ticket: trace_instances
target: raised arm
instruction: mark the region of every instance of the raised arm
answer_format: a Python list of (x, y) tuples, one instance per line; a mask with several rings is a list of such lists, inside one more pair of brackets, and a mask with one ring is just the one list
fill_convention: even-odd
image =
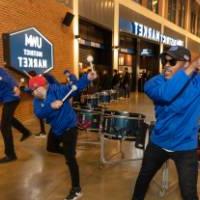
[(186, 74), (184, 70), (179, 70), (172, 78), (168, 79), (163, 79), (165, 78), (161, 75), (156, 76), (151, 79), (145, 84), (144, 89), (145, 93), (154, 101), (159, 102), (169, 102), (173, 100), (181, 91), (187, 84), (189, 82), (190, 78), (190, 76)]

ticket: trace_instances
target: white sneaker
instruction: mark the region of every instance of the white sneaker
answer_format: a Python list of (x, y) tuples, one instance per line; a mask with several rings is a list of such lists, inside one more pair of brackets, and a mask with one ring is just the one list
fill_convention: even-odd
[(72, 188), (72, 189), (69, 194), (64, 200), (76, 200), (82, 197), (84, 195), (81, 193), (81, 189), (79, 188)]
[(42, 132), (35, 134), (34, 136), (38, 138), (46, 138), (46, 134), (44, 133), (40, 133)]

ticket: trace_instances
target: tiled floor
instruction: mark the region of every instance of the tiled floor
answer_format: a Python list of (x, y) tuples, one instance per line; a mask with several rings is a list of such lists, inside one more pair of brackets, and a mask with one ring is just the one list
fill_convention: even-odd
[[(59, 155), (47, 153), (45, 150), (45, 146), (46, 142), (45, 138), (36, 138), (32, 136), (31, 138), (24, 142), (19, 142), (19, 136), (17, 132), (15, 132), (15, 141), (17, 154), (19, 159), (15, 162), (8, 164), (0, 165), (0, 200), (63, 200), (67, 193), (70, 187), (68, 170), (67, 169), (63, 157)], [(80, 166), (81, 182), (84, 195), (82, 199), (85, 200), (130, 200), (135, 182), (140, 166), (141, 161), (129, 162), (124, 162), (119, 164), (102, 166), (100, 163), (100, 150), (99, 145), (87, 145), (79, 144), (78, 147), (78, 155), (77, 155)], [(145, 114), (148, 122), (154, 120), (154, 116), (152, 103), (145, 95), (139, 94), (132, 94), (130, 100), (122, 100), (116, 103), (110, 104), (110, 109), (120, 110), (132, 112), (139, 112)], [(146, 198), (148, 200), (157, 200), (161, 199), (166, 200), (181, 200), (177, 184), (172, 187), (163, 198), (159, 197), (159, 188), (155, 182), (157, 182), (160, 186), (161, 173), (158, 173), (151, 185)], [(125, 157), (130, 158), (137, 155), (133, 142), (125, 142), (123, 148), (125, 151)], [(109, 154), (117, 152), (118, 146), (117, 141), (110, 140), (106, 142), (106, 153)], [(173, 164), (170, 162), (170, 183), (176, 182), (176, 175)], [(29, 126), (33, 132), (37, 132), (39, 128), (38, 127), (37, 122), (32, 122)], [(3, 149), (2, 138), (0, 141), (0, 155), (3, 155)], [(89, 134), (89, 138), (96, 138), (97, 134), (93, 133)], [(83, 141), (86, 135), (82, 133), (79, 141)]]

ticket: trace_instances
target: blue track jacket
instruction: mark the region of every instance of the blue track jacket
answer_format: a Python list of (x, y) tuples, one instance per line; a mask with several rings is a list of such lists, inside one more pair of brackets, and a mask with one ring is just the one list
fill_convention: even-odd
[(180, 70), (169, 79), (165, 79), (164, 75), (158, 75), (149, 80), (145, 85), (144, 88), (145, 93), (153, 100), (155, 107), (156, 123), (150, 138), (151, 142), (165, 149), (173, 151), (182, 151), (196, 149), (197, 147), (198, 125), (198, 121), (200, 117), (200, 75), (197, 73), (192, 74), (194, 75), (189, 76), (182, 70)]
[(0, 102), (5, 103), (19, 100), (20, 98), (19, 96), (15, 96), (14, 91), (14, 87), (19, 85), (17, 83), (11, 76), (10, 76), (6, 70), (1, 67), (0, 68)]
[[(46, 119), (46, 122), (50, 124), (52, 128), (54, 134), (58, 136), (61, 135), (69, 128), (75, 127), (77, 124), (77, 119), (76, 114), (69, 102), (66, 100), (63, 104), (63, 106), (59, 109), (52, 109), (51, 107), (51, 103), (56, 100), (62, 100), (63, 97), (71, 90), (71, 86), (70, 84), (64, 85), (53, 84), (49, 84), (47, 95), (46, 99), (42, 100), (38, 99), (39, 98), (34, 98), (34, 103), (33, 101), (34, 107), (34, 112), (38, 118), (45, 119)], [(75, 93), (74, 91), (71, 96), (77, 95), (76, 94), (76, 93), (84, 89), (88, 85), (90, 81), (88, 80), (87, 75), (82, 76), (80, 80), (77, 81), (75, 85), (76, 85), (78, 89)]]

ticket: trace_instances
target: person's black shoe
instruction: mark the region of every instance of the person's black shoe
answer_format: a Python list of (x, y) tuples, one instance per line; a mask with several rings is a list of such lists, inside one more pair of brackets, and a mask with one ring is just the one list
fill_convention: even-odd
[(2, 164), (10, 162), (17, 160), (17, 157), (15, 156), (10, 157), (6, 156), (0, 159), (0, 164)]
[(81, 188), (79, 187), (75, 188), (72, 188), (69, 194), (64, 200), (76, 200), (82, 197)]
[(29, 133), (23, 134), (21, 138), (20, 139), (21, 142), (25, 140), (31, 136), (32, 135), (29, 131)]

